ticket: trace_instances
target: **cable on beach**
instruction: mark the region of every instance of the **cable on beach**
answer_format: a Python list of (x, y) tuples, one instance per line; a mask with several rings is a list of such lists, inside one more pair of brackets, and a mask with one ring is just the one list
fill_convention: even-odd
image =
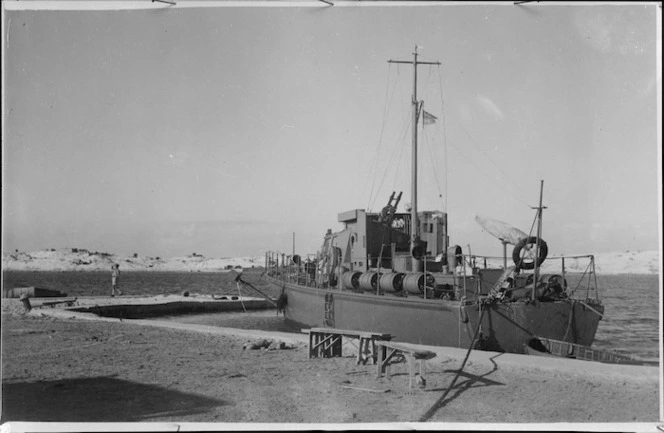
[(475, 333), (462, 364), (447, 390), (443, 394), (426, 413), (419, 418), (418, 422), (426, 422), (445, 404), (445, 399), (449, 393), (454, 387), (465, 366), (471, 352), (474, 346), (480, 331), (483, 317), (486, 309), (482, 309), (479, 318), (477, 327)]

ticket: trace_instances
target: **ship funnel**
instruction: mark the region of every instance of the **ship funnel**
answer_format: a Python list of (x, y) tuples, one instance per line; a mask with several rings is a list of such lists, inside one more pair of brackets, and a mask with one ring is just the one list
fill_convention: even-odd
[(450, 269), (454, 270), (457, 266), (463, 263), (462, 249), (459, 245), (455, 245), (448, 248), (447, 253), (447, 263)]
[(412, 257), (416, 260), (420, 260), (425, 256), (426, 252), (426, 242), (420, 241), (415, 241), (412, 248), (411, 253)]

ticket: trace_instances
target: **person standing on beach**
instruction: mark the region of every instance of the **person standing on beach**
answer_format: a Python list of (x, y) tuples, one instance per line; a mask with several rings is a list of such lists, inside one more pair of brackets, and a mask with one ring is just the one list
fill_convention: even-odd
[(119, 282), (120, 272), (119, 268), (119, 264), (114, 264), (112, 267), (112, 271), (111, 275), (112, 279), (112, 290), (111, 297), (115, 297), (116, 288), (120, 297), (123, 293), (122, 292), (117, 286)]

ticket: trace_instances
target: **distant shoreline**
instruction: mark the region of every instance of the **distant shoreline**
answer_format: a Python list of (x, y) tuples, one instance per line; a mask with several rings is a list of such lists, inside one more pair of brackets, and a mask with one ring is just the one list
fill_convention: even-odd
[[(55, 272), (62, 271), (109, 272), (112, 265), (118, 263), (122, 272), (146, 271), (151, 272), (195, 272), (218, 273), (240, 267), (244, 269), (253, 268), (265, 268), (265, 256), (213, 258), (194, 253), (188, 256), (165, 258), (134, 255), (127, 256), (76, 248), (54, 249), (27, 252), (2, 253), (2, 271), (13, 271)], [(632, 274), (637, 275), (659, 275), (661, 268), (659, 251), (626, 251), (617, 253), (602, 253), (594, 254), (596, 275)], [(570, 259), (565, 262), (565, 273), (582, 273), (587, 269), (588, 259)], [(548, 260), (543, 263), (543, 272), (560, 272), (553, 266), (554, 262)], [(488, 266), (502, 267), (502, 260), (490, 260)]]

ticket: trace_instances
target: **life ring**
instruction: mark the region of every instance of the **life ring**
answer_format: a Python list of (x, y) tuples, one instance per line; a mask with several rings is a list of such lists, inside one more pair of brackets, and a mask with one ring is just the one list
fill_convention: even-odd
[[(514, 248), (512, 257), (514, 262), (518, 268), (529, 270), (535, 268), (535, 259), (530, 257), (521, 257), (521, 254), (524, 249), (529, 250), (533, 248), (533, 246), (537, 244), (538, 238), (534, 236), (530, 236), (519, 241)], [(540, 266), (546, 258), (548, 254), (548, 247), (545, 241), (540, 238), (539, 241), (539, 253), (537, 259), (537, 266)]]

